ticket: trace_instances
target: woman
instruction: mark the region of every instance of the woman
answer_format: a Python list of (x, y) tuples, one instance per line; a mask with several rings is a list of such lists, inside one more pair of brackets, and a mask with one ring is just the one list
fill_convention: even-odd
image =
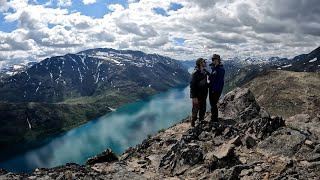
[(196, 66), (194, 71), (192, 74), (192, 79), (190, 83), (190, 96), (192, 99), (192, 116), (191, 125), (195, 127), (195, 122), (197, 119), (198, 112), (199, 114), (199, 119), (200, 121), (204, 119), (205, 114), (206, 110), (206, 100), (208, 92), (208, 88), (207, 77), (208, 73), (205, 69), (206, 65), (206, 61), (202, 58), (198, 58), (196, 61)]

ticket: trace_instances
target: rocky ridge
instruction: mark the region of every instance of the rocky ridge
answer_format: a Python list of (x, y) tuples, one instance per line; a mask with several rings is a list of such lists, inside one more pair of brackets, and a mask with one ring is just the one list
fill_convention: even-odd
[(19, 174), (9, 173), (3, 170), (0, 171), (0, 179), (128, 179), (235, 179), (317, 179), (320, 175), (320, 118), (311, 118), (306, 114), (299, 114), (286, 119), (276, 116), (271, 116), (264, 108), (259, 106), (250, 90), (237, 88), (227, 94), (219, 103), (219, 107), (222, 117), (218, 122), (210, 122), (210, 114), (208, 113), (204, 121), (197, 122), (195, 127), (191, 127), (189, 122), (190, 117), (147, 139), (137, 146), (128, 149), (118, 157), (109, 149), (99, 155), (88, 160), (86, 165), (68, 164), (54, 168), (46, 169), (36, 169), (32, 174)]
[(276, 115), (280, 115), (286, 119), (297, 114), (308, 114), (312, 117), (320, 117), (320, 73), (312, 72), (298, 72), (279, 70), (272, 70), (259, 75), (252, 80), (248, 83), (242, 86), (250, 89), (255, 96), (258, 103), (262, 106), (266, 108), (271, 114)]

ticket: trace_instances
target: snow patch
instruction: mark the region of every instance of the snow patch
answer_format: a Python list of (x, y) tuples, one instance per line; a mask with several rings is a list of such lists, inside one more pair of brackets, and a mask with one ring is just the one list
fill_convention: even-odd
[(292, 66), (292, 64), (287, 64), (289, 65), (282, 66), (282, 68), (287, 68)]
[(13, 66), (13, 70), (20, 70), (24, 68), (24, 67), (25, 66), (16, 64), (14, 65)]
[(143, 67), (144, 65), (144, 63), (134, 63), (132, 62), (131, 64), (139, 67)]
[(115, 108), (107, 107), (112, 111), (116, 111), (116, 109)]
[(317, 61), (318, 60), (315, 56), (315, 58), (309, 61), (309, 63), (311, 63)]
[(27, 122), (30, 130), (32, 128), (30, 123), (27, 117)]
[(82, 83), (83, 79), (83, 75), (82, 75), (80, 70), (78, 66), (78, 71), (80, 76), (80, 80)]
[(80, 58), (82, 62), (87, 69), (88, 70), (89, 69), (87, 65), (86, 65), (84, 60), (85, 58), (86, 57), (81, 57), (80, 55)]
[(77, 64), (79, 63), (73, 58), (69, 55), (68, 56), (69, 58)]
[(41, 84), (41, 82), (39, 82), (38, 86), (35, 92), (37, 92)]
[(51, 72), (50, 71), (49, 74), (50, 72), (51, 82), (53, 78), (53, 76)]

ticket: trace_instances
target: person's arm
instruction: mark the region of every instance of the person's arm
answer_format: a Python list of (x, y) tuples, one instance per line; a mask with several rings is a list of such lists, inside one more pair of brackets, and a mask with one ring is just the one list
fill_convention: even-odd
[(215, 81), (213, 90), (216, 92), (222, 92), (223, 87), (224, 83), (224, 76), (225, 72), (224, 68), (219, 68), (217, 71), (217, 75)]
[(192, 78), (190, 84), (190, 98), (197, 98), (196, 92), (197, 80), (196, 73), (195, 71), (192, 75)]

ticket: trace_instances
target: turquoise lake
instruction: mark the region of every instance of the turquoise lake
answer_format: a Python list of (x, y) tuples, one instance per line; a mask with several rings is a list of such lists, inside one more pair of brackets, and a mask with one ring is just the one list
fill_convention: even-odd
[(91, 121), (79, 127), (51, 139), (41, 146), (23, 153), (9, 160), (0, 163), (0, 168), (14, 172), (30, 172), (36, 168), (46, 168), (53, 167), (67, 163), (73, 163), (84, 164), (88, 158), (98, 154), (108, 148), (110, 148), (119, 155), (123, 153), (128, 148), (136, 145), (140, 143), (150, 135), (153, 135), (163, 128), (167, 128), (182, 120), (191, 114), (191, 100), (189, 96), (189, 87), (183, 88), (175, 88), (171, 89), (166, 92), (155, 95), (149, 98), (125, 105), (106, 115)]

